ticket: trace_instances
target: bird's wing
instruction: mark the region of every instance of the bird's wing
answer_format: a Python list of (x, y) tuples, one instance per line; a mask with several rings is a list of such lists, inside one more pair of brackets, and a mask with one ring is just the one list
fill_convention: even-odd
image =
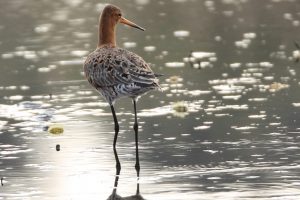
[(122, 52), (123, 57), (123, 61), (126, 66), (127, 64), (127, 68), (129, 73), (131, 77), (131, 81), (137, 84), (142, 84), (145, 86), (150, 85), (148, 86), (153, 86), (154, 82), (156, 85), (158, 80), (157, 80), (156, 76), (147, 63), (139, 56), (129, 51), (122, 49), (123, 53)]
[(84, 65), (84, 70), (87, 78), (92, 85), (96, 88), (111, 87), (116, 86), (121, 84), (128, 85), (134, 85), (137, 87), (152, 87), (157, 84), (157, 80), (155, 75), (149, 66), (142, 58), (135, 54), (129, 51), (122, 49), (115, 49), (114, 51), (106, 53), (97, 52), (93, 54), (93, 53), (88, 57)]

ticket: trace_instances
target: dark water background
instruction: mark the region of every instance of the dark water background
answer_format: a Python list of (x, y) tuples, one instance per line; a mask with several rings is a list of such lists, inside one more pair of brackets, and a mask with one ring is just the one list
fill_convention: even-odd
[[(0, 188), (0, 199), (107, 199), (112, 192), (115, 175), (115, 162), (112, 149), (113, 131), (112, 117), (108, 106), (83, 78), (82, 63), (86, 55), (95, 48), (97, 40), (97, 28), (98, 16), (105, 3), (113, 3), (122, 8), (125, 17), (146, 28), (145, 32), (122, 26), (118, 27), (118, 45), (137, 53), (153, 65), (154, 72), (166, 74), (160, 81), (165, 92), (152, 92), (141, 98), (138, 104), (140, 128), (141, 194), (146, 200), (253, 199), (300, 199), (300, 121), (299, 65), (296, 61), (300, 54), (293, 42), (300, 40), (300, 2), (296, 0), (206, 0), (170, 0), (160, 1), (140, 0), (108, 1), (58, 0), (54, 1), (42, 0), (1, 0), (0, 5), (0, 173), (4, 183)], [(122, 165), (118, 194), (125, 197), (135, 194), (136, 184), (132, 105), (130, 99), (123, 99), (116, 104), (121, 130), (118, 142), (118, 151)], [(62, 135), (49, 134), (45, 129), (52, 124), (60, 124), (65, 129)], [(62, 148), (56, 152), (57, 143)]]

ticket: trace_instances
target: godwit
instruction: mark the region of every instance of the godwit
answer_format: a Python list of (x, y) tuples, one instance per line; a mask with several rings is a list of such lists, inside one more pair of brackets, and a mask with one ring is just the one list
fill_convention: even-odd
[(116, 39), (115, 28), (119, 22), (144, 31), (144, 28), (141, 27), (123, 17), (120, 9), (113, 5), (107, 5), (103, 10), (99, 22), (99, 33), (98, 44), (96, 50), (89, 54), (84, 64), (84, 72), (88, 81), (105, 99), (110, 105), (115, 127), (115, 133), (113, 143), (113, 147), (115, 155), (117, 171), (120, 171), (121, 167), (116, 151), (116, 144), (119, 131), (119, 126), (114, 107), (115, 101), (121, 97), (128, 97), (132, 98), (134, 110), (134, 115), (135, 119), (133, 128), (135, 132), (136, 160), (135, 168), (139, 177), (140, 167), (138, 149), (138, 126), (136, 106), (137, 98), (142, 95), (151, 90), (160, 89), (158, 82), (157, 75), (151, 69), (147, 63), (139, 56), (129, 51), (116, 46)]

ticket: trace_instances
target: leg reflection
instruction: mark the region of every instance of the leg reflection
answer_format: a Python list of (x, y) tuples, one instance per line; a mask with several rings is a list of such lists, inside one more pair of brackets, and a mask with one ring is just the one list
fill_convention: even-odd
[(107, 200), (145, 200), (140, 193), (139, 175), (139, 172), (137, 168), (136, 167), (137, 173), (137, 185), (136, 194), (131, 196), (123, 197), (122, 197), (117, 194), (117, 190), (119, 178), (120, 177), (121, 165), (118, 165), (119, 161), (118, 154), (116, 150), (117, 149), (114, 149), (114, 153), (116, 162), (117, 163), (116, 168), (116, 173), (114, 182), (114, 186), (112, 194), (109, 196)]
[(114, 148), (114, 154), (116, 162), (116, 173), (115, 177), (114, 186), (112, 194), (109, 198), (109, 200), (116, 200), (121, 198), (117, 195), (117, 190), (119, 178), (120, 176), (121, 166), (119, 160), (118, 154), (116, 148)]

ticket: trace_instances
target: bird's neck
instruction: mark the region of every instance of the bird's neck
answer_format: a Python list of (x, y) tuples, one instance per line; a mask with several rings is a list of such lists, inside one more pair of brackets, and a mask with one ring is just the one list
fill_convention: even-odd
[(115, 47), (116, 45), (116, 41), (115, 26), (116, 26), (114, 22), (109, 18), (104, 17), (106, 16), (101, 16), (99, 22), (99, 30), (98, 47), (104, 46), (105, 45), (109, 45)]

